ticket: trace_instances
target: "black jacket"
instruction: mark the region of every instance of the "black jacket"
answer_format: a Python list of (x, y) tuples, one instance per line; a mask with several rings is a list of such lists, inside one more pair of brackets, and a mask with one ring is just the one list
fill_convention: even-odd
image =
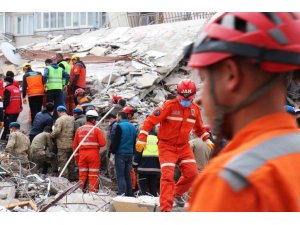
[(33, 122), (32, 128), (29, 135), (34, 136), (35, 136), (40, 133), (42, 133), (44, 128), (47, 126), (48, 126), (52, 127), (54, 122), (54, 121), (51, 115), (47, 110), (44, 110), (40, 112), (36, 114), (36, 115)]

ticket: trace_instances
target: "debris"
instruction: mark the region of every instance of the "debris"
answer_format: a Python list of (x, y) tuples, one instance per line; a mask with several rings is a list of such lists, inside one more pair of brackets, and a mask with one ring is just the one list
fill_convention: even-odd
[(36, 204), (31, 201), (21, 201), (23, 202), (14, 203), (7, 206), (7, 209), (10, 210), (17, 212), (23, 212), (38, 211), (38, 209), (36, 205)]
[(136, 198), (134, 197), (116, 196), (118, 197), (113, 198), (111, 204), (111, 211), (120, 212), (154, 212), (156, 211), (158, 206), (159, 206), (159, 199), (158, 197), (144, 196), (140, 196)]
[(5, 182), (0, 182), (0, 205), (2, 206), (6, 206), (12, 202), (15, 197), (16, 191), (15, 187), (13, 183)]
[(108, 51), (108, 49), (106, 48), (100, 47), (98, 46), (93, 48), (88, 52), (91, 54), (97, 56), (105, 56)]

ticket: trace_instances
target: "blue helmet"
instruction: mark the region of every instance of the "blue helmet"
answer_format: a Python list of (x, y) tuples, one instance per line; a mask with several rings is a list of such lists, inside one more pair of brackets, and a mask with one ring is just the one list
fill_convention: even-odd
[(291, 113), (289, 114), (295, 115), (296, 114), (295, 109), (295, 108), (289, 105), (285, 105), (285, 108), (286, 112)]
[(12, 122), (9, 124), (9, 128), (13, 127), (20, 128), (20, 124), (17, 122)]
[(84, 112), (79, 108), (74, 108), (73, 111), (73, 113), (77, 113), (80, 114)]
[(57, 110), (58, 112), (63, 111), (67, 111), (66, 107), (62, 105), (59, 105), (57, 108)]

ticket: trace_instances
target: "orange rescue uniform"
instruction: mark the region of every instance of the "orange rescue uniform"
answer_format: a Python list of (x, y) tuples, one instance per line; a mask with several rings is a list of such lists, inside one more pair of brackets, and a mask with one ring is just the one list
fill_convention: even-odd
[[(100, 147), (106, 146), (106, 141), (101, 130), (96, 127), (94, 129), (85, 140), (75, 155), (75, 161), (77, 162), (79, 169), (79, 178), (82, 183), (81, 185), (81, 189), (84, 189), (85, 184), (88, 178), (89, 184), (88, 190), (91, 192), (97, 192), (99, 185), (98, 181), (100, 165)], [(82, 140), (91, 129), (94, 125), (88, 121), (86, 124), (78, 128), (76, 132), (74, 141), (73, 146), (73, 152)]]
[[(160, 205), (161, 211), (171, 211), (174, 199), (174, 196), (182, 196), (190, 187), (197, 175), (197, 165), (191, 148), (188, 142), (189, 140), (191, 130), (194, 129), (194, 133), (205, 141), (209, 138), (209, 134), (203, 126), (199, 107), (196, 104), (192, 103), (190, 107), (185, 108), (181, 106), (179, 99), (174, 99), (165, 102), (162, 106), (157, 108), (151, 115), (146, 118), (140, 132), (138, 140), (146, 143), (149, 132), (156, 124), (160, 123), (160, 126), (158, 134), (159, 161), (160, 161), (162, 175), (160, 185)], [(182, 175), (175, 186), (174, 177), (174, 170), (177, 163)]]
[(77, 81), (76, 86), (84, 89), (86, 86), (86, 69), (84, 65), (80, 62), (76, 62), (74, 66), (72, 67), (70, 77), (70, 85), (74, 84), (73, 83), (73, 81), (76, 75), (79, 75), (79, 77)]
[(252, 122), (239, 131), (236, 135), (221, 152), (218, 157), (214, 158), (203, 171), (196, 181), (193, 185), (189, 211), (262, 211), (266, 212), (271, 211), (300, 211), (300, 133), (294, 119), (286, 113), (277, 113), (260, 118)]

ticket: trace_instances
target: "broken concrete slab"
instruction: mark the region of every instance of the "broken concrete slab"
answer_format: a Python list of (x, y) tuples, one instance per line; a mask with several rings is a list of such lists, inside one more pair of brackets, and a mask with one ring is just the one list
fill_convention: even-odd
[(1, 67), (1, 69), (0, 73), (3, 73), (1, 74), (6, 75), (7, 71), (11, 71), (16, 75), (18, 73), (16, 69), (16, 66), (14, 65), (5, 65)]
[(52, 194), (56, 194), (60, 191), (66, 190), (68, 188), (72, 186), (71, 182), (67, 179), (63, 177), (49, 177), (50, 182), (51, 184), (50, 189), (50, 193)]
[(142, 89), (150, 87), (154, 85), (159, 78), (160, 77), (156, 74), (158, 73), (153, 72), (151, 73), (145, 73), (140, 77), (134, 78), (136, 83), (137, 88)]
[(114, 83), (114, 81), (120, 77), (118, 74), (109, 74), (105, 76), (101, 81), (102, 83), (107, 84), (109, 83), (110, 80), (110, 84)]
[(110, 211), (115, 212), (155, 212), (157, 208), (159, 205), (159, 199), (158, 197), (144, 196), (139, 196), (138, 198), (121, 196), (116, 196), (118, 197), (112, 198)]
[(0, 182), (0, 205), (2, 206), (6, 206), (12, 202), (14, 202), (13, 201), (15, 197), (16, 192), (15, 185), (11, 183), (7, 182)]
[(106, 48), (101, 47), (97, 46), (98, 47), (94, 47), (88, 52), (91, 54), (97, 56), (105, 56), (108, 51), (108, 49)]

